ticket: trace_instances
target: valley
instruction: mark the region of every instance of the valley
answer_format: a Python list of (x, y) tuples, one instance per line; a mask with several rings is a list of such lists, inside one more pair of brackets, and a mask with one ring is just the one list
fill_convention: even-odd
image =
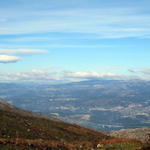
[(45, 84), (36, 84), (24, 83), (20, 84), (14, 83), (1, 83), (0, 86), (1, 89), (0, 94), (0, 99), (8, 102), (20, 108), (34, 112), (46, 114), (54, 116), (61, 119), (65, 121), (74, 123), (88, 127), (92, 129), (110, 131), (122, 129), (134, 128), (149, 127), (150, 125), (150, 81), (134, 80), (90, 80), (88, 81), (77, 82), (66, 84), (53, 85)]

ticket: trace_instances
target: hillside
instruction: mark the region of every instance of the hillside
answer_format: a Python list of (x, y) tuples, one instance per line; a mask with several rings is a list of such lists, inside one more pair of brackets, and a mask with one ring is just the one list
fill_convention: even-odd
[(57, 121), (61, 121), (55, 117), (48, 115), (44, 114), (34, 113), (20, 109), (12, 105), (7, 102), (3, 101), (0, 101), (0, 110), (2, 110), (8, 112), (16, 113), (21, 115), (22, 116), (30, 117), (41, 118), (49, 120)]
[(143, 146), (142, 143), (135, 140), (114, 138), (103, 132), (96, 131), (83, 127), (73, 124), (66, 123), (62, 121), (49, 116), (48, 115), (46, 119), (43, 115), (36, 114), (22, 110), (11, 105), (5, 102), (0, 102), (0, 150), (57, 150), (90, 150), (94, 148), (96, 150), (121, 150), (119, 149), (126, 150), (134, 150)]
[(1, 127), (0, 137), (8, 137), (15, 138), (17, 137), (31, 139), (39, 139), (41, 138), (47, 140), (62, 140), (72, 142), (81, 141), (79, 140), (85, 141), (106, 139), (108, 138), (108, 136), (101, 132), (94, 131), (86, 128), (71, 124), (65, 123), (61, 121), (51, 117), (47, 118), (41, 116), (41, 114), (39, 118), (39, 115), (22, 110), (6, 103), (1, 102), (0, 105), (0, 129)]
[(19, 143), (23, 143), (23, 145), (26, 145), (26, 143), (31, 143), (34, 145), (39, 145), (39, 143), (51, 146), (58, 145), (66, 144), (67, 145), (71, 144), (72, 145), (79, 145), (79, 143), (90, 143), (103, 140), (104, 139), (110, 139), (110, 137), (105, 134), (101, 132), (91, 130), (77, 125), (65, 123), (64, 122), (51, 117), (50, 116), (47, 120), (46, 117), (42, 118), (42, 115), (35, 114), (22, 110), (4, 102), (0, 102), (0, 143), (9, 143), (13, 144), (16, 143), (16, 139), (19, 140)]

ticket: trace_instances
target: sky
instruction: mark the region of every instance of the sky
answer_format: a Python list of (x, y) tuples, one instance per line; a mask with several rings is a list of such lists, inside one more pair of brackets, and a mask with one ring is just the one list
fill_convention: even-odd
[(128, 0), (124, 1), (116, 0), (39, 0), (0, 0), (0, 82), (7, 82), (36, 81), (43, 82), (56, 83), (78, 81), (93, 79), (139, 79), (150, 80), (150, 0)]

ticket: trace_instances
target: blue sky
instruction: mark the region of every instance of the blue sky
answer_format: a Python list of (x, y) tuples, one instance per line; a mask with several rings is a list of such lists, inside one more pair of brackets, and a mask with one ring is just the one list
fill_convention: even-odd
[(0, 2), (0, 64), (1, 74), (0, 72), (1, 81), (40, 81), (44, 80), (49, 81), (77, 81), (94, 78), (122, 79), (135, 78), (149, 79), (150, 71), (150, 12), (150, 0), (128, 0), (124, 1), (116, 0), (75, 0), (12, 0), (1, 1)]

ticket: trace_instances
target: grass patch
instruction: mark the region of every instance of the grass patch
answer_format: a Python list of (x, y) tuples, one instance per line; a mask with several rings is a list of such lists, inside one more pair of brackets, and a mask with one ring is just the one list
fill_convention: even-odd
[(11, 145), (0, 145), (0, 150), (36, 150), (34, 148), (28, 147), (15, 146)]
[(141, 147), (141, 144), (133, 143), (119, 143), (115, 144), (110, 144), (102, 146), (96, 150), (133, 150), (137, 149)]

